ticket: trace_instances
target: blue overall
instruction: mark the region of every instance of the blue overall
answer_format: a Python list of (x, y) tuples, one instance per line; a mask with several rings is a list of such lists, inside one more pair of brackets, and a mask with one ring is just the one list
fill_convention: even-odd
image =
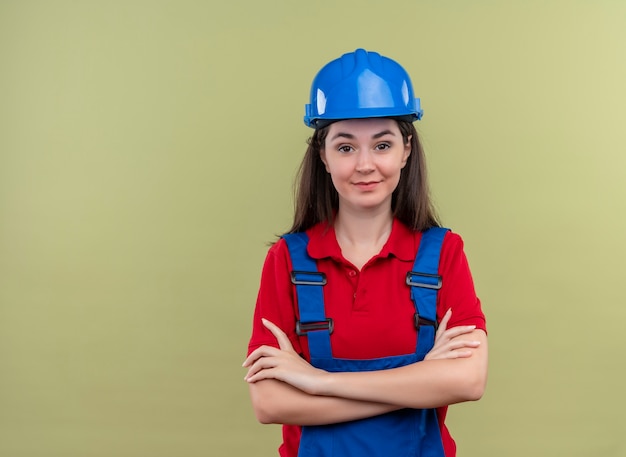
[[(415, 353), (374, 359), (359, 360), (333, 358), (331, 349), (330, 336), (333, 330), (333, 320), (325, 316), (323, 293), (326, 277), (317, 270), (316, 262), (306, 252), (308, 237), (304, 232), (284, 235), (292, 261), (291, 279), (296, 288), (300, 319), (296, 328), (298, 335), (307, 335), (312, 365), (326, 371), (339, 372), (374, 371), (398, 367), (421, 361), (433, 346), (436, 329), (436, 296), (441, 284), (441, 278), (438, 274), (440, 251), (447, 229), (435, 227), (424, 231), (412, 271), (407, 273), (406, 282), (411, 290), (411, 297), (416, 307), (415, 324), (419, 329)], [(303, 427), (298, 457), (443, 457), (444, 453), (437, 416), (436, 409), (406, 409), (368, 418), (336, 424)]]

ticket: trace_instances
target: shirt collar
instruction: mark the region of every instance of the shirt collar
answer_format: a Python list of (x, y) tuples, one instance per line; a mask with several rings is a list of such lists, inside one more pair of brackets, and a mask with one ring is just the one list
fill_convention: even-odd
[[(391, 233), (388, 240), (383, 247), (378, 257), (385, 257), (394, 256), (399, 259), (405, 261), (414, 261), (415, 253), (417, 249), (416, 233), (394, 217)], [(308, 254), (314, 259), (331, 258), (339, 260), (343, 258), (340, 247), (337, 241), (334, 227), (325, 222), (317, 224), (306, 231), (309, 237), (309, 243), (307, 249)]]

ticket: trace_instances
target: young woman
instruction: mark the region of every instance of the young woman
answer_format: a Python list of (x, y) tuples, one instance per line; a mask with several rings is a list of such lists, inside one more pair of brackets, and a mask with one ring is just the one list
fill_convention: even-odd
[(448, 404), (480, 399), (487, 379), (487, 345), (485, 319), (475, 290), (460, 236), (440, 227), (430, 202), (423, 151), (413, 123), (423, 115), (408, 74), (397, 62), (361, 48), (325, 65), (313, 81), (310, 104), (306, 106), (305, 124), (315, 129), (301, 167), (294, 221), (291, 230), (270, 248), (263, 269), (247, 358), (244, 362), (253, 406), (259, 422), (284, 424), (280, 456), (402, 456), (455, 457), (457, 448), (444, 423)]

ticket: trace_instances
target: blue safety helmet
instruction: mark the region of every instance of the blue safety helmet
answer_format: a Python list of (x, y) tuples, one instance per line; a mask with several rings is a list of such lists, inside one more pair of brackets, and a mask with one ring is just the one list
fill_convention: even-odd
[(313, 81), (310, 94), (310, 103), (305, 105), (304, 123), (311, 128), (320, 128), (334, 121), (344, 119), (383, 117), (391, 117), (411, 122), (421, 119), (423, 112), (420, 105), (420, 98), (414, 98), (412, 84), (409, 75), (400, 64), (393, 60), (374, 52), (358, 49), (354, 52), (345, 54), (341, 57), (330, 62), (321, 69)]

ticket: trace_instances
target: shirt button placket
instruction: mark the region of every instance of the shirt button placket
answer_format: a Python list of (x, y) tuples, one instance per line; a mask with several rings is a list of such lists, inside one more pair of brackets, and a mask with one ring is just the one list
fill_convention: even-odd
[(354, 292), (353, 295), (353, 302), (355, 301), (357, 297), (357, 292), (356, 294), (358, 282), (357, 280), (357, 276), (358, 272), (353, 269), (348, 269), (347, 273), (349, 278), (350, 278)]

